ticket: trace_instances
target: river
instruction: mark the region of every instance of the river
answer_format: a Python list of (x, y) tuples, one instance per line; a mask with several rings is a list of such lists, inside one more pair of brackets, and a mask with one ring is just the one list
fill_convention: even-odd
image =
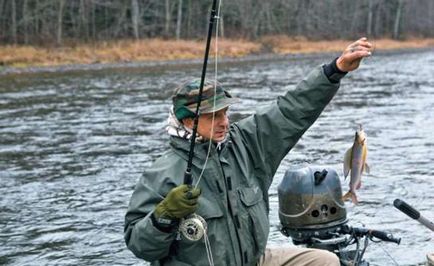
[[(147, 265), (134, 257), (126, 248), (123, 239), (123, 222), (130, 195), (143, 170), (167, 148), (168, 137), (164, 132), (173, 84), (187, 77), (199, 77), (201, 65), (183, 65), (168, 67), (138, 68), (11, 75), (0, 77), (0, 265)], [(271, 230), (269, 242), (275, 244), (291, 243), (278, 230), (279, 225), (276, 188), (288, 167), (311, 165), (327, 165), (334, 168), (340, 173), (343, 190), (347, 190), (349, 183), (342, 178), (342, 164), (344, 152), (352, 143), (357, 125), (362, 123), (368, 137), (370, 174), (363, 177), (363, 184), (358, 194), (361, 203), (357, 206), (347, 203), (350, 224), (389, 231), (402, 239), (400, 246), (390, 243), (371, 243), (365, 257), (374, 265), (395, 265), (390, 256), (400, 265), (414, 265), (424, 262), (426, 253), (434, 251), (434, 234), (393, 207), (392, 203), (395, 198), (401, 198), (413, 205), (428, 219), (434, 219), (434, 50), (411, 53), (389, 53), (379, 54), (365, 60), (359, 71), (349, 74), (342, 82), (341, 89), (319, 118), (282, 162), (271, 188)], [(255, 108), (269, 104), (279, 95), (293, 88), (314, 66), (331, 60), (333, 56), (318, 55), (303, 58), (220, 64), (218, 73), (220, 82), (242, 101), (230, 109), (231, 119), (236, 120), (254, 112)]]

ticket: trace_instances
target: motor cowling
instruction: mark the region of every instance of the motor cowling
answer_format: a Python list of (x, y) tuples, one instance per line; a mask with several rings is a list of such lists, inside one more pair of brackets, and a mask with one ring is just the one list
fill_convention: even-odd
[(278, 187), (279, 211), (279, 217), (283, 231), (318, 230), (337, 226), (347, 221), (345, 205), (342, 199), (342, 190), (338, 174), (334, 169), (327, 167), (314, 166), (287, 170), (282, 181)]

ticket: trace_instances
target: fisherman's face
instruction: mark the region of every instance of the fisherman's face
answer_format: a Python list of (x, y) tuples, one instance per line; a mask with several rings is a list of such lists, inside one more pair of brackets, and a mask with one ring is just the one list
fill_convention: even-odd
[[(229, 120), (227, 114), (228, 107), (214, 113), (214, 124), (213, 121), (213, 113), (208, 113), (200, 115), (198, 125), (197, 131), (199, 135), (208, 140), (211, 139), (215, 142), (219, 142), (224, 140), (228, 131), (229, 125)], [(188, 118), (183, 121), (186, 126), (193, 129), (194, 119)]]

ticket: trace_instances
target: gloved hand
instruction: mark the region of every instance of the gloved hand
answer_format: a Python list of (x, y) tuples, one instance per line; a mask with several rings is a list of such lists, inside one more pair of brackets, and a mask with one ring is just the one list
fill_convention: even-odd
[(154, 214), (156, 218), (175, 219), (179, 219), (184, 217), (195, 212), (198, 206), (198, 198), (202, 191), (198, 188), (194, 188), (190, 186), (183, 184), (172, 189), (167, 195), (164, 200), (159, 203), (156, 207)]

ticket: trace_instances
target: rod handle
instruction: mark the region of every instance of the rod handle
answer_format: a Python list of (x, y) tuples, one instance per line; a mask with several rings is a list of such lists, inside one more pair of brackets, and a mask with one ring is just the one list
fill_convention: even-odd
[(399, 199), (395, 199), (393, 203), (395, 207), (410, 217), (417, 220), (420, 218), (420, 214), (419, 211), (418, 211), (404, 201)]
[(192, 185), (193, 181), (191, 170), (189, 170), (187, 169), (184, 174), (184, 179), (183, 184), (190, 185)]

